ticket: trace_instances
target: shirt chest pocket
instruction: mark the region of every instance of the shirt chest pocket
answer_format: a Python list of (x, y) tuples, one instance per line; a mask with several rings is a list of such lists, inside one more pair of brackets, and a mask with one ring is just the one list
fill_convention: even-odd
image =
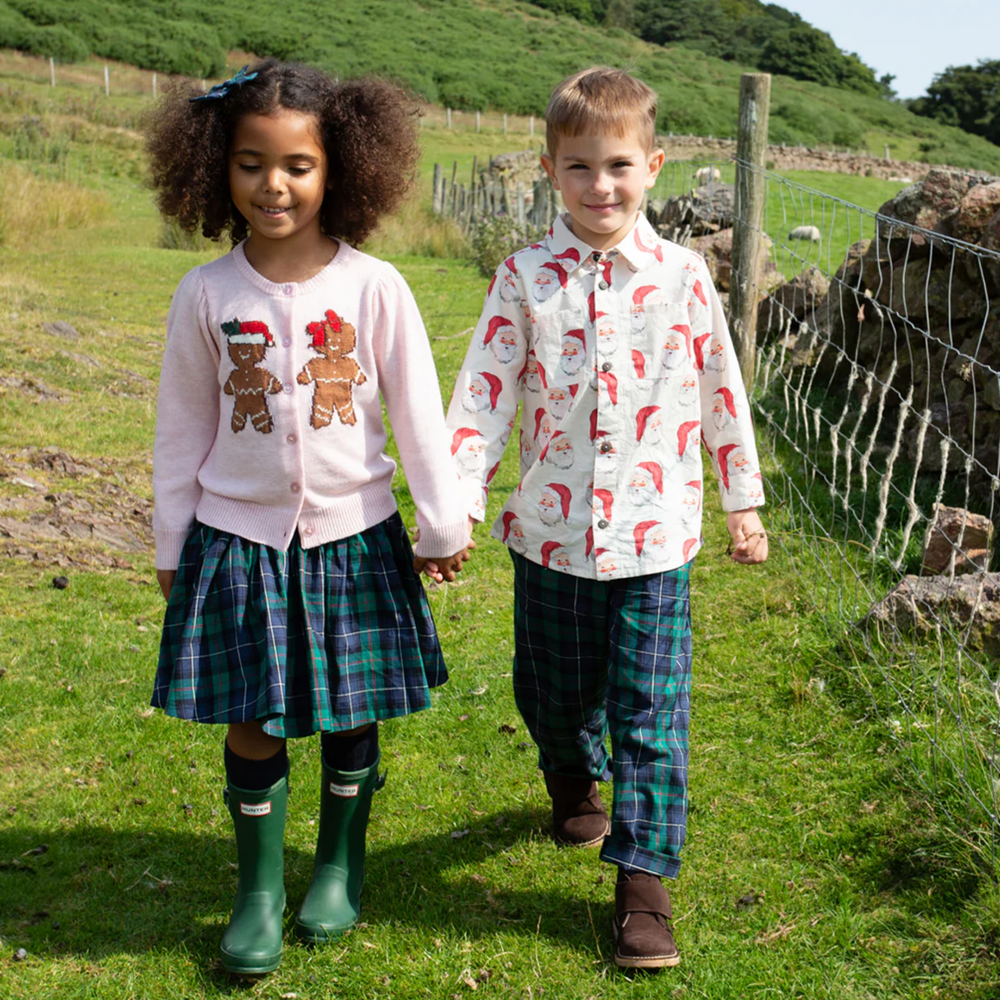
[(640, 380), (654, 380), (666, 378), (691, 371), (693, 367), (693, 346), (689, 315), (685, 303), (665, 303), (641, 306), (632, 310), (630, 318), (630, 339), (635, 377)]
[[(533, 326), (533, 337), (532, 352), (538, 373), (537, 378), (543, 387), (565, 387), (591, 381), (594, 368), (594, 334), (592, 329), (587, 329), (584, 322), (585, 317), (575, 310), (563, 311), (537, 317)], [(526, 364), (526, 374), (530, 374), (532, 366), (532, 357), (530, 352)], [(530, 390), (531, 385), (525, 380), (525, 388)]]

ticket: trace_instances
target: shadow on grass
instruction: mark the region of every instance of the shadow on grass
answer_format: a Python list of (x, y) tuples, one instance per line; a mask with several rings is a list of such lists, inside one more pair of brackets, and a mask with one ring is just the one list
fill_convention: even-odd
[[(74, 957), (95, 962), (110, 956), (179, 948), (204, 968), (215, 968), (219, 943), (236, 887), (235, 847), (229, 828), (203, 833), (159, 830), (117, 832), (90, 825), (61, 830), (21, 825), (17, 830), (0, 831), (0, 937), (11, 952), (22, 947), (34, 958)], [(458, 841), (449, 832), (435, 833), (386, 847), (369, 838), (362, 920), (374, 929), (383, 923), (436, 935), (458, 934), (474, 939), (506, 930), (533, 938), (538, 934), (585, 952), (595, 952), (595, 926), (600, 928), (601, 948), (607, 947), (613, 885), (595, 851), (573, 852), (599, 887), (594, 900), (558, 888), (560, 879), (546, 868), (546, 850), (550, 865), (559, 863), (554, 848), (536, 841), (543, 818), (533, 809), (482, 816), (480, 825)], [(313, 852), (291, 845), (286, 837), (286, 943), (292, 943), (294, 915), (312, 875)], [(487, 875), (468, 870), (482, 864)]]

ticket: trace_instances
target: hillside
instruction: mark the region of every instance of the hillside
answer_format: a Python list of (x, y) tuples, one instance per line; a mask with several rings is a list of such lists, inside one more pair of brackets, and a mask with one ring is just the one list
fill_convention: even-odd
[[(329, 4), (330, 18), (318, 18), (315, 0), (287, 0), (282, 9), (218, 0), (209, 6), (193, 0), (174, 0), (169, 6), (148, 0), (0, 0), (0, 47), (18, 48), (71, 61), (90, 53), (164, 72), (214, 78), (224, 72), (228, 50), (310, 61), (342, 77), (374, 72), (396, 77), (431, 102), (457, 108), (497, 110), (540, 115), (552, 86), (567, 73), (597, 62), (629, 66), (660, 93), (660, 128), (664, 131), (722, 136), (734, 133), (740, 66), (682, 46), (663, 47), (647, 43), (619, 28), (604, 30), (517, 0), (421, 0), (342, 0)], [(881, 148), (889, 142), (894, 156), (1000, 172), (1000, 150), (984, 140), (913, 114), (901, 105), (875, 97), (778, 76), (773, 85), (770, 140), (777, 143)]]

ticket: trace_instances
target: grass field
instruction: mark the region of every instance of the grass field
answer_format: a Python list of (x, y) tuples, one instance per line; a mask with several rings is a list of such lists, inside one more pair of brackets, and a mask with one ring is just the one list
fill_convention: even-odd
[[(156, 380), (170, 295), (182, 273), (212, 253), (160, 249), (161, 228), (144, 189), (130, 105), (96, 108), (66, 88), (74, 103), (55, 109), (26, 84), (0, 79), (0, 177), (15, 163), (39, 185), (31, 211), (0, 198), (0, 220), (11, 219), (0, 247), (0, 878), (0, 1000), (254, 997), (435, 998), (789, 998), (845, 1000), (1000, 997), (1000, 894), (991, 878), (918, 793), (884, 727), (868, 714), (846, 649), (813, 613), (808, 589), (779, 547), (764, 567), (739, 568), (726, 559), (723, 518), (711, 504), (693, 581), (695, 663), (689, 839), (673, 900), (682, 966), (659, 975), (624, 976), (611, 963), (612, 872), (591, 853), (559, 852), (547, 839), (546, 795), (510, 691), (511, 577), (507, 555), (485, 535), (460, 582), (430, 594), (452, 676), (427, 713), (385, 724), (380, 735), (389, 778), (374, 807), (363, 923), (334, 947), (310, 951), (289, 940), (280, 970), (252, 984), (233, 984), (215, 962), (236, 879), (230, 825), (222, 803), (221, 731), (167, 719), (147, 707), (162, 612), (149, 546), (150, 463)], [(483, 281), (417, 206), (375, 241), (410, 281), (424, 315), (447, 395), (481, 304)], [(294, 907), (309, 880), (318, 779), (318, 742), (291, 744), (293, 792), (286, 842), (289, 902)], [(40, 154), (16, 159), (16, 122), (30, 112), (66, 144), (53, 163)], [(489, 153), (475, 136), (427, 133), (424, 165)], [(98, 208), (72, 222), (51, 220), (47, 199), (92, 202)], [(512, 454), (496, 477), (495, 501), (516, 484)], [(75, 340), (43, 328), (57, 320), (73, 325)], [(413, 512), (401, 478), (398, 498), (409, 524)]]

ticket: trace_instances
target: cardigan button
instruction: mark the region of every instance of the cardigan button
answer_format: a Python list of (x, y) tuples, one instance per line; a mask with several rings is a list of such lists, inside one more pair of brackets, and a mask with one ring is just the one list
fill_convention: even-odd
[(283, 386), (283, 390), (285, 394), (292, 394), (294, 391), (294, 387), (291, 383), (287, 383)]
[(290, 484), (290, 489), (293, 494), (297, 494), (301, 491), (301, 486), (298, 482), (294, 482)]
[(283, 291), (286, 296), (293, 294), (294, 290), (294, 286), (290, 284), (286, 284), (283, 288)]
[(286, 440), (288, 444), (293, 445), (297, 442), (297, 435), (293, 433), (287, 435)]
[(290, 347), (292, 342), (290, 337), (284, 337), (281, 344), (285, 347)]

